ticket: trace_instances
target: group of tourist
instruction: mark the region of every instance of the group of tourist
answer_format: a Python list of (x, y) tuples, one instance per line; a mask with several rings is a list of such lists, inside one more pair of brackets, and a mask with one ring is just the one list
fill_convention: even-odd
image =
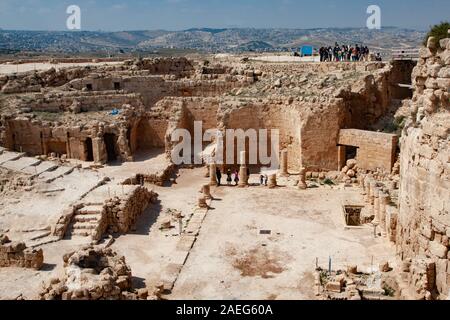
[[(228, 169), (226, 172), (226, 185), (231, 186), (233, 182), (236, 187), (239, 183), (240, 179), (239, 173), (239, 170), (234, 170)], [(221, 170), (218, 168), (216, 168), (216, 178), (218, 186), (222, 186), (222, 178), (223, 176)], [(268, 176), (265, 174), (261, 174), (260, 177), (260, 185), (263, 186), (263, 185), (267, 186), (268, 184)], [(247, 178), (247, 185), (250, 178), (251, 173), (249, 168), (247, 168), (247, 175), (246, 180)]]
[(341, 46), (336, 42), (334, 47), (322, 47), (319, 49), (320, 61), (323, 62), (342, 62), (346, 61), (350, 62), (350, 61), (354, 62), (359, 61), (369, 61), (370, 49), (366, 46), (359, 46), (357, 43), (355, 46), (351, 46), (343, 45)]

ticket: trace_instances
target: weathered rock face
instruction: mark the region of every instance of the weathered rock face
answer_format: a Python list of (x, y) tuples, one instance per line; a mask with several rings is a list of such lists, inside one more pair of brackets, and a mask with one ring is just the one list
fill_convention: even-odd
[(25, 243), (19, 242), (11, 242), (6, 235), (0, 234), (0, 267), (11, 267), (28, 268), (32, 268), (38, 270), (42, 267), (44, 262), (44, 258), (42, 249), (37, 250), (31, 249), (26, 247)]
[(450, 285), (449, 248), (450, 226), (450, 99), (450, 78), (447, 71), (450, 65), (449, 57), (450, 49), (448, 45), (450, 39), (446, 39), (441, 42), (441, 49), (431, 47), (422, 49), (418, 66), (413, 71), (413, 82), (415, 89), (415, 93), (411, 103), (411, 114), (408, 125), (405, 127), (401, 141), (401, 181), (399, 198), (400, 210), (397, 230), (397, 246), (400, 257), (404, 259), (412, 259), (412, 265), (410, 270), (410, 285), (417, 291), (417, 298), (431, 298), (439, 295), (444, 298), (449, 295)]
[(131, 271), (123, 256), (119, 256), (110, 249), (106, 249), (95, 247), (87, 247), (80, 251), (68, 254), (64, 256), (65, 268), (65, 276), (60, 279), (52, 279), (48, 285), (40, 294), (41, 300), (126, 300), (138, 298), (132, 291), (132, 282)]

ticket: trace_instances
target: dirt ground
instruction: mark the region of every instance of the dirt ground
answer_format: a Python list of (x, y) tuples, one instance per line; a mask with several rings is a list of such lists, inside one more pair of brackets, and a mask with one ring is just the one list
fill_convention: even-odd
[(345, 200), (361, 201), (359, 191), (355, 189), (346, 190), (340, 189), (333, 190), (326, 188), (301, 191), (288, 187), (271, 190), (260, 186), (243, 189), (228, 187), (222, 187), (215, 190), (213, 195), (217, 198), (203, 223), (200, 235), (176, 283), (170, 299), (314, 299), (314, 284), (313, 273), (317, 260), (319, 265), (327, 269), (330, 256), (333, 269), (356, 263), (361, 271), (376, 266), (382, 261), (394, 261), (394, 249), (381, 238), (374, 239), (373, 230), (369, 228), (345, 229), (341, 203)]
[[(330, 256), (333, 269), (356, 263), (361, 270), (377, 267), (380, 262), (389, 261), (395, 263), (394, 248), (381, 238), (375, 238), (372, 228), (346, 229), (341, 206), (344, 200), (361, 202), (361, 197), (358, 189), (325, 186), (305, 191), (296, 190), (292, 181), (280, 180), (280, 184), (286, 186), (273, 189), (256, 185), (258, 181), (256, 175), (249, 181), (255, 185), (244, 189), (224, 186), (212, 190), (214, 199), (203, 223), (198, 237), (185, 263), (177, 277), (172, 293), (165, 298), (172, 299), (314, 299), (313, 272), (317, 263), (327, 269)], [(162, 221), (168, 218), (167, 208), (179, 210), (187, 218), (195, 209), (201, 185), (209, 182), (209, 178), (204, 178), (205, 168), (180, 170), (176, 183), (162, 187), (148, 186), (159, 194), (159, 203), (148, 208), (139, 219), (135, 230), (125, 235), (116, 235), (112, 248), (124, 256), (132, 270), (135, 287), (152, 287), (164, 280), (172, 265), (180, 262), (178, 247), (180, 237), (176, 228), (166, 231), (159, 230)], [(21, 294), (26, 298), (35, 298), (42, 282), (60, 274), (63, 270), (62, 256), (87, 243), (79, 238), (43, 245), (46, 266), (40, 271), (12, 268), (0, 268), (0, 299), (16, 298)], [(109, 174), (122, 176), (118, 166)], [(133, 168), (124, 166), (127, 173)]]

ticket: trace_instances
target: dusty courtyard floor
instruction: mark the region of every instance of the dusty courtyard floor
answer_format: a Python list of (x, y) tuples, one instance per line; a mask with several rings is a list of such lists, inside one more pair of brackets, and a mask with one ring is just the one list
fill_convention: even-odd
[[(333, 269), (355, 264), (362, 270), (370, 269), (373, 261), (374, 268), (382, 261), (394, 261), (394, 249), (381, 238), (374, 238), (373, 231), (369, 228), (346, 230), (343, 217), (341, 205), (344, 200), (361, 202), (358, 189), (345, 190), (339, 189), (312, 189), (303, 192), (292, 188), (280, 188), (273, 190), (258, 186), (244, 189), (222, 187), (215, 190), (213, 195), (219, 199), (214, 201), (202, 227), (201, 232), (176, 283), (171, 299), (314, 299), (314, 281), (313, 274), (317, 258), (320, 266), (327, 268), (330, 255)], [(270, 235), (261, 235), (260, 230), (271, 231)]]
[[(394, 249), (381, 238), (374, 238), (373, 230), (369, 228), (346, 229), (341, 206), (344, 201), (359, 203), (362, 199), (358, 188), (343, 189), (337, 186), (333, 188), (325, 186), (301, 192), (289, 183), (280, 179), (280, 185), (290, 185), (273, 189), (257, 186), (256, 174), (250, 182), (255, 185), (244, 189), (225, 186), (213, 189), (214, 200), (201, 225), (200, 233), (191, 250), (180, 252), (180, 237), (177, 228), (165, 231), (159, 229), (162, 222), (170, 217), (166, 209), (178, 209), (186, 218), (184, 223), (185, 227), (196, 206), (200, 187), (210, 180), (204, 177), (205, 168), (193, 169), (182, 169), (175, 184), (159, 187), (147, 185), (159, 194), (159, 203), (148, 208), (139, 218), (134, 231), (124, 235), (114, 235), (113, 249), (125, 257), (132, 270), (135, 287), (153, 287), (169, 278), (175, 283), (172, 293), (166, 296), (167, 299), (315, 299), (313, 272), (317, 262), (325, 269), (331, 256), (333, 269), (356, 263), (362, 272), (385, 261), (395, 262)], [(46, 266), (40, 271), (12, 268), (0, 268), (0, 299), (15, 298), (22, 294), (25, 298), (36, 298), (42, 282), (59, 275), (63, 270), (62, 255), (86, 244), (84, 239), (74, 238), (43, 245)], [(122, 178), (124, 173), (119, 166), (110, 168), (108, 174), (113, 178)], [(128, 174), (140, 168), (123, 166), (123, 170)], [(182, 266), (181, 271), (172, 266)]]

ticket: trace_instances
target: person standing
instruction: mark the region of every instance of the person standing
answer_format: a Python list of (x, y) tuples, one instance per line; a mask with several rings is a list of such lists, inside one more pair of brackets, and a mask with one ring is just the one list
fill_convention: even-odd
[(246, 179), (246, 184), (248, 185), (251, 173), (250, 169), (251, 168), (247, 167), (246, 174), (247, 174)]
[(228, 169), (227, 172), (227, 185), (230, 186), (232, 181), (232, 173), (230, 169)]
[(218, 168), (216, 168), (216, 179), (219, 187), (220, 185), (221, 187), (221, 183), (222, 175), (221, 170)]
[(234, 174), (234, 181), (236, 186), (238, 185), (239, 181), (239, 172), (236, 170)]

